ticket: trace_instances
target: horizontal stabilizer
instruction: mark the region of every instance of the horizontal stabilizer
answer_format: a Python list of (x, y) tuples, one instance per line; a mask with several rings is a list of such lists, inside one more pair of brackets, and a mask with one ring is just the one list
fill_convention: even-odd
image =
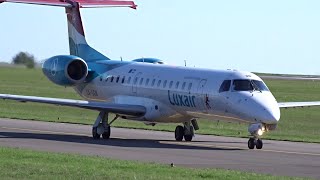
[(72, 7), (74, 6), (73, 3), (79, 3), (80, 8), (86, 8), (105, 7), (129, 7), (135, 9), (136, 9), (137, 5), (132, 1), (104, 0), (79, 0), (75, 1), (71, 0), (0, 0), (0, 3), (5, 2), (18, 3), (31, 4), (44, 5), (53, 6), (68, 7)]

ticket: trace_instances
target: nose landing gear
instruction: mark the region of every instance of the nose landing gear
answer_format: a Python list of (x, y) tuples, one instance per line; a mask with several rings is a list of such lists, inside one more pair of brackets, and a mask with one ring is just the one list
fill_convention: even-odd
[(256, 146), (256, 149), (262, 149), (263, 147), (263, 142), (259, 137), (263, 135), (263, 134), (266, 130), (265, 126), (263, 124), (259, 123), (260, 124), (251, 124), (248, 129), (249, 133), (254, 137), (249, 138), (248, 143), (248, 148), (250, 149), (254, 149)]
[(256, 149), (262, 149), (263, 145), (263, 141), (261, 139), (251, 138), (248, 140), (248, 148), (250, 149), (254, 149), (256, 146)]

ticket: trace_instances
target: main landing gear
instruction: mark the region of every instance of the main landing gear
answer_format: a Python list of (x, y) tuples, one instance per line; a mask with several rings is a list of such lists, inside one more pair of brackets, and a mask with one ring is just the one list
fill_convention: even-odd
[(109, 112), (101, 111), (94, 124), (92, 130), (92, 135), (93, 139), (100, 139), (101, 136), (101, 134), (103, 139), (108, 139), (110, 138), (111, 130), (110, 126), (118, 117), (117, 115), (109, 124), (108, 119)]
[(175, 132), (175, 137), (176, 141), (182, 141), (184, 139), (186, 141), (192, 141), (192, 140), (194, 136), (194, 130), (198, 130), (199, 128), (197, 121), (194, 118), (193, 120), (186, 122), (183, 123), (183, 126), (180, 125), (176, 127)]

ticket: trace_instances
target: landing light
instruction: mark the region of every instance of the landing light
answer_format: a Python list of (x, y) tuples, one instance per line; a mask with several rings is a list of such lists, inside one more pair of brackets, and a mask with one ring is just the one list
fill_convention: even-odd
[(261, 136), (263, 135), (264, 131), (261, 129), (260, 128), (257, 132), (258, 135)]

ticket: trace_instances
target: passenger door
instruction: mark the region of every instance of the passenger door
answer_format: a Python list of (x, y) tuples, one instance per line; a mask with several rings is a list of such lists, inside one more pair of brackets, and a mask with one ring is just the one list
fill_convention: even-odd
[(197, 94), (198, 99), (197, 101), (198, 107), (201, 112), (207, 113), (208, 107), (209, 95), (206, 93), (205, 86), (207, 82), (207, 79), (201, 79), (199, 83), (197, 91), (198, 95)]
[(139, 82), (139, 78), (141, 78), (142, 74), (140, 71), (139, 73), (138, 73), (133, 77), (132, 90), (133, 94), (137, 94), (137, 89)]

